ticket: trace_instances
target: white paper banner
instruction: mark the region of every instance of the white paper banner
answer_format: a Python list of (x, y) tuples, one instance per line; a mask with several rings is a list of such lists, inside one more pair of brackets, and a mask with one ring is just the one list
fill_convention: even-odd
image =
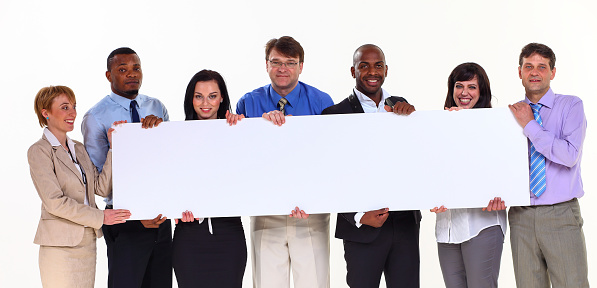
[(286, 123), (280, 128), (261, 118), (244, 119), (232, 128), (223, 120), (165, 122), (152, 129), (141, 129), (138, 123), (119, 126), (113, 136), (113, 192), (115, 208), (127, 208), (133, 213), (131, 219), (151, 219), (160, 213), (171, 218), (180, 218), (182, 211), (189, 210), (197, 217), (209, 217), (289, 214), (296, 205), (308, 213), (365, 211), (387, 207), (393, 210), (428, 209), (442, 205), (450, 208), (485, 207), (493, 197), (500, 196), (508, 206), (529, 206), (527, 139), (507, 108), (494, 108), (457, 111), (417, 111), (409, 116), (399, 116), (392, 113), (355, 114), (287, 117)]

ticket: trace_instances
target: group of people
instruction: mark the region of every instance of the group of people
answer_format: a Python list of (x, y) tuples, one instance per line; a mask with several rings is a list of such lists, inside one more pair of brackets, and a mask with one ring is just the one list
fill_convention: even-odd
[[(28, 156), (32, 180), (42, 201), (42, 212), (34, 242), (40, 245), (39, 264), (43, 287), (93, 287), (95, 281), (96, 239), (104, 235), (107, 247), (110, 288), (172, 287), (172, 267), (180, 287), (241, 287), (247, 260), (247, 245), (240, 217), (195, 218), (192, 211), (182, 211), (172, 238), (171, 222), (161, 215), (153, 219), (130, 221), (130, 211), (112, 208), (111, 137), (113, 126), (128, 122), (140, 122), (143, 128), (152, 128), (169, 119), (167, 110), (159, 100), (139, 93), (143, 76), (139, 56), (131, 48), (118, 48), (108, 55), (106, 76), (112, 91), (84, 115), (82, 125), (85, 146), (65, 135), (74, 129), (76, 99), (72, 90), (64, 86), (45, 87), (35, 96), (35, 111), (44, 130), (42, 138), (30, 147)], [(530, 43), (520, 52), (518, 72), (526, 93), (524, 100), (509, 106), (529, 143), (529, 207), (509, 207), (510, 234), (517, 287), (574, 287), (588, 287), (587, 258), (578, 199), (584, 194), (580, 172), (580, 164), (586, 124), (582, 101), (576, 96), (556, 94), (549, 88), (556, 72), (554, 51), (542, 44)], [(366, 44), (355, 50), (350, 70), (357, 83), (347, 98), (335, 105), (330, 95), (298, 80), (303, 68), (304, 50), (294, 38), (286, 36), (268, 41), (265, 48), (266, 68), (272, 82), (240, 97), (233, 114), (224, 78), (216, 71), (202, 70), (193, 76), (187, 87), (184, 99), (185, 120), (226, 119), (231, 126), (245, 118), (260, 117), (282, 126), (287, 116), (357, 113), (383, 113), (410, 114), (416, 110), (405, 98), (393, 96), (382, 87), (388, 71), (384, 53), (377, 45)], [(349, 287), (378, 287), (383, 273), (387, 287), (420, 287), (419, 243), (420, 211), (392, 211), (383, 207), (379, 210), (337, 214), (335, 237), (343, 240), (347, 273), (346, 280)], [(254, 287), (290, 287), (290, 270), (297, 288), (329, 287), (329, 214), (309, 214), (297, 207), (288, 215), (251, 217), (250, 232)], [(446, 287), (497, 287), (506, 224), (506, 203), (496, 196), (485, 208), (449, 209), (441, 205), (430, 210), (437, 213), (436, 232), (439, 259)], [(457, 66), (448, 77), (448, 90), (443, 109), (453, 111), (475, 108), (491, 108), (491, 92), (489, 79), (484, 69), (476, 63), (464, 63)], [(106, 210), (98, 209), (93, 195), (106, 196)], [(380, 172), (380, 179), (361, 179), (365, 181), (380, 181), (385, 175)]]

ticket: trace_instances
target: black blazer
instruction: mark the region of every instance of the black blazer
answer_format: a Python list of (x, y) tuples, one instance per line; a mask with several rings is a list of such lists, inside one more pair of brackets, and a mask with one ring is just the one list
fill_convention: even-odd
[[(331, 106), (327, 108), (322, 111), (322, 115), (329, 114), (340, 114), (361, 113), (365, 113), (357, 97), (353, 93), (348, 97), (339, 103), (335, 105)], [(402, 97), (392, 96), (389, 99), (393, 105), (398, 102), (404, 102), (408, 103), (406, 99)], [(386, 100), (385, 104), (388, 105), (388, 100)]]
[[(338, 213), (335, 233), (335, 237), (337, 238), (360, 243), (372, 243), (378, 236), (381, 228), (376, 228), (367, 225), (363, 225), (359, 228), (357, 228), (354, 218), (356, 212), (350, 213)], [(359, 100), (353, 93), (350, 96), (339, 103), (323, 110), (321, 115), (330, 114), (339, 114), (364, 113)], [(409, 211), (390, 211), (389, 217), (393, 218), (395, 222), (402, 221), (416, 221), (417, 227), (421, 219), (421, 214), (419, 210), (411, 210)], [(398, 102), (404, 102), (408, 103), (406, 99), (402, 97), (392, 96), (388, 99), (394, 104)], [(386, 99), (386, 105), (390, 104)], [(387, 220), (384, 224), (385, 226), (388, 222)]]

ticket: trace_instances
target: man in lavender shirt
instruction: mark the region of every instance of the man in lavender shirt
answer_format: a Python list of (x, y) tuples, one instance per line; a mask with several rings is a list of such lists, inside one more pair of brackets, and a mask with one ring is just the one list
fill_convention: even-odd
[[(550, 287), (550, 281), (552, 287), (589, 287), (586, 247), (582, 228), (583, 224), (578, 199), (584, 195), (580, 164), (587, 125), (582, 102), (577, 96), (555, 94), (550, 87), (550, 82), (556, 76), (555, 55), (551, 49), (545, 45), (531, 42), (523, 48), (519, 57), (519, 76), (525, 89), (526, 95), (525, 100), (509, 106), (517, 121), (523, 128), (523, 132), (529, 140), (530, 171), (539, 166), (536, 172), (531, 172), (530, 206), (522, 207), (511, 207), (509, 213), (509, 221), (511, 229), (511, 244), (517, 287)], [(534, 164), (535, 158), (542, 162), (543, 156), (545, 165)], [(539, 180), (536, 186), (533, 178), (542, 179), (546, 181)], [(537, 172), (540, 177), (533, 177)]]

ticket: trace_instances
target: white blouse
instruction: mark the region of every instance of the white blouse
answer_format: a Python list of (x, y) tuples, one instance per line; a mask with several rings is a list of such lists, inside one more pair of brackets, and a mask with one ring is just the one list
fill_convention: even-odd
[(505, 236), (507, 228), (507, 218), (506, 210), (494, 211), (483, 211), (482, 208), (465, 208), (461, 209), (449, 209), (445, 212), (436, 214), (436, 238), (438, 243), (442, 243), (459, 244), (467, 241), (478, 235), (482, 230), (492, 226), (499, 225)]

